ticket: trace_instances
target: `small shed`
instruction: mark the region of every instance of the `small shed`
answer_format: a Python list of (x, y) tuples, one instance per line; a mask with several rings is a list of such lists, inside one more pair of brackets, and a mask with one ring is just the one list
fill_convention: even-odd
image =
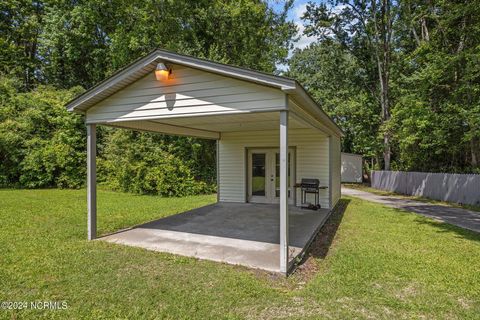
[[(289, 257), (289, 207), (301, 206), (300, 190), (294, 186), (304, 178), (318, 179), (325, 188), (320, 191), (319, 201), (322, 208), (332, 209), (340, 198), (340, 140), (343, 132), (312, 98), (298, 82), (292, 79), (187, 56), (163, 50), (155, 50), (126, 67), (73, 100), (67, 106), (69, 111), (85, 115), (87, 129), (89, 239), (96, 238), (96, 126), (100, 125), (217, 140), (218, 198), (219, 203), (248, 203), (276, 205), (279, 219), (279, 271), (286, 272), (291, 264)], [(240, 225), (237, 228), (253, 228), (256, 226)]]
[(341, 152), (341, 182), (352, 183), (361, 183), (363, 180), (363, 160), (362, 155), (349, 153), (345, 153)]

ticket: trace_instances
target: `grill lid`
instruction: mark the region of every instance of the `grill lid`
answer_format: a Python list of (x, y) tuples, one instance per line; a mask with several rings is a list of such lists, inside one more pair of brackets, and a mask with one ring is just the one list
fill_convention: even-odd
[(301, 181), (301, 186), (304, 187), (312, 188), (316, 188), (318, 187), (320, 183), (319, 179), (309, 178), (302, 178)]

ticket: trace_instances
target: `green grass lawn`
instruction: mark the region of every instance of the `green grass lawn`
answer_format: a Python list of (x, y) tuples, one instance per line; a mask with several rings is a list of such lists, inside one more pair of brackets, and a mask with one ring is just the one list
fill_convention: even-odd
[[(211, 262), (96, 241), (86, 242), (86, 195), (84, 190), (0, 190), (0, 246), (0, 301), (66, 301), (69, 307), (64, 310), (39, 310), (0, 311), (0, 319), (51, 318), (86, 319), (153, 319), (168, 318), (172, 319), (317, 318), (381, 318), (472, 319), (480, 317), (480, 235), (422, 217), (356, 199), (342, 199), (343, 210), (337, 210), (326, 226), (332, 237), (325, 244), (321, 238), (314, 243), (314, 248), (304, 267), (287, 279), (268, 273)], [(214, 202), (215, 195), (172, 199), (99, 191), (99, 233), (104, 233)], [(323, 254), (318, 254), (317, 246), (324, 246)]]

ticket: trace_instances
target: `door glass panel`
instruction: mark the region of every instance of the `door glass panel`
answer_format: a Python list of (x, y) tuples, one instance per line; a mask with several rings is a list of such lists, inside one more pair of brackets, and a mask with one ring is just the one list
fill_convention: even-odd
[[(279, 153), (276, 153), (275, 162), (275, 195), (276, 197), (280, 197), (280, 168)], [(287, 180), (288, 192), (288, 197), (290, 197), (290, 176), (291, 160), (290, 153), (288, 153), (288, 176)]]
[(252, 196), (265, 196), (266, 194), (265, 190), (266, 178), (265, 172), (266, 160), (266, 153), (252, 153)]

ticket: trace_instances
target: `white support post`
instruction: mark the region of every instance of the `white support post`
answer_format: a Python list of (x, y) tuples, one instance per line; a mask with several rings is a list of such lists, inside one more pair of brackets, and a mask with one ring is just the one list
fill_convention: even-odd
[(220, 145), (220, 141), (218, 138), (216, 141), (216, 174), (217, 192), (217, 202), (221, 201), (220, 200), (220, 174), (219, 169), (220, 171), (219, 163), (220, 149), (219, 151)]
[(88, 218), (88, 240), (92, 240), (96, 238), (96, 233), (97, 229), (96, 224), (97, 217), (96, 190), (96, 124), (87, 124), (87, 196)]
[(332, 190), (333, 192), (332, 183), (332, 167), (333, 163), (332, 159), (333, 155), (333, 137), (330, 135), (328, 138), (328, 142), (329, 146), (328, 153), (329, 157), (328, 166), (329, 177), (328, 184), (328, 190), (329, 208), (333, 210), (333, 197)]
[(286, 274), (288, 270), (288, 263), (289, 259), (288, 248), (289, 235), (288, 206), (288, 129), (288, 111), (280, 111), (280, 188), (280, 271)]

